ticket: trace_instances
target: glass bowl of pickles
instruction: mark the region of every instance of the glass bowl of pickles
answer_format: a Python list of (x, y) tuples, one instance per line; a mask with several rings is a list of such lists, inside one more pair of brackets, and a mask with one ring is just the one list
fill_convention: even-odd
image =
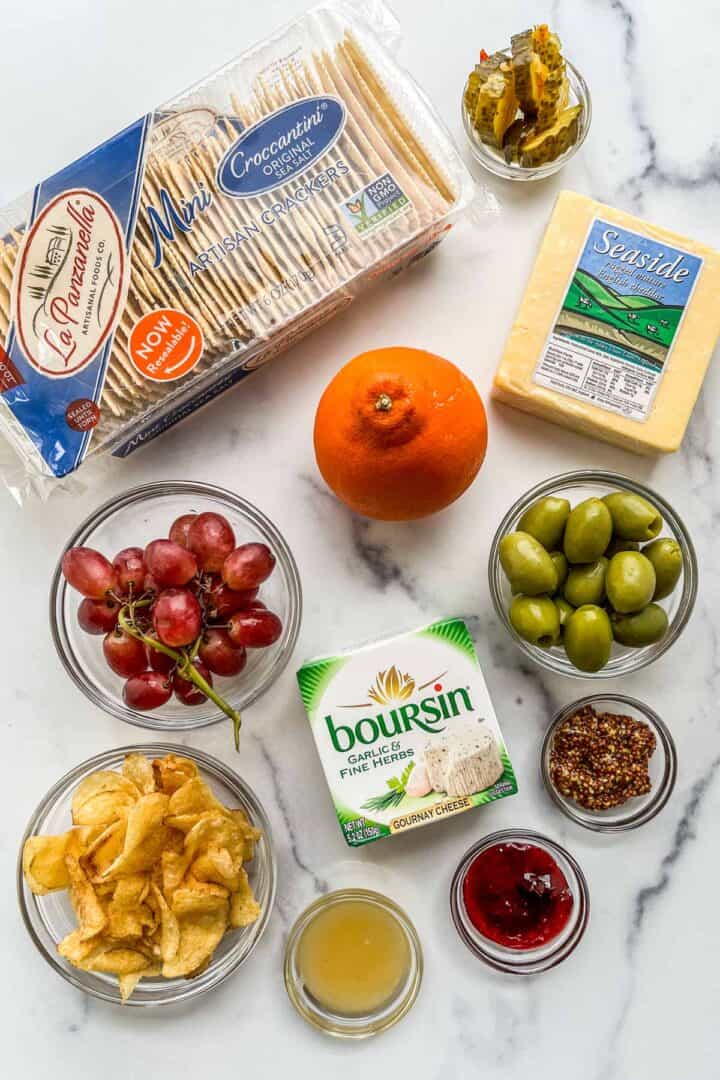
[(481, 49), (478, 62), (468, 76), (463, 92), (461, 107), (464, 128), (473, 157), (489, 171), (504, 179), (527, 181), (543, 179), (559, 171), (580, 148), (588, 134), (592, 115), (590, 91), (580, 72), (564, 56), (559, 38), (544, 23), (511, 37), (511, 48), (490, 54)]
[(680, 516), (657, 492), (625, 476), (600, 470), (580, 470), (556, 476), (532, 488), (512, 505), (502, 520), (492, 542), (489, 560), (489, 584), (496, 613), (512, 638), (530, 659), (554, 673), (580, 678), (612, 678), (635, 671), (657, 660), (677, 640), (691, 615), (697, 594), (698, 568), (692, 540)]

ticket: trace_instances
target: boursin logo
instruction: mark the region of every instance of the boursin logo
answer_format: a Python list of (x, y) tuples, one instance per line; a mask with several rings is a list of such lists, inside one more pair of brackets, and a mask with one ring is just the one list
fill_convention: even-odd
[(325, 724), (334, 750), (345, 754), (358, 744), (371, 745), (380, 738), (395, 738), (411, 731), (414, 727), (426, 733), (435, 734), (445, 729), (448, 720), (473, 709), (468, 687), (446, 688), (443, 681), (447, 671), (418, 685), (414, 677), (400, 671), (394, 664), (390, 669), (380, 672), (368, 692), (369, 702), (339, 707), (344, 710), (363, 710), (379, 706), (390, 707), (350, 723), (337, 723), (330, 714), (325, 716)]
[(18, 340), (29, 362), (47, 377), (66, 378), (79, 372), (97, 355), (113, 329), (122, 293), (125, 255), (122, 232), (113, 211), (100, 196), (86, 189), (64, 191), (44, 208), (29, 231), (21, 256), (14, 300), (14, 311)]
[(306, 169), (331, 148), (340, 136), (345, 124), (345, 108), (342, 102), (331, 96), (319, 96), (299, 100), (269, 115), (244, 132), (227, 152), (217, 168), (217, 184), (225, 194), (235, 198), (247, 198), (269, 191), (290, 180)]

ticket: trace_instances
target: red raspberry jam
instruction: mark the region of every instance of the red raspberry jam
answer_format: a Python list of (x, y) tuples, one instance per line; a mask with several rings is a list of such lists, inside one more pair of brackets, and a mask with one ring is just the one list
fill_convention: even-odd
[(559, 935), (568, 923), (574, 901), (567, 880), (554, 858), (544, 849), (533, 844), (509, 842), (496, 844), (479, 853), (470, 865), (463, 881), (463, 897), (468, 917), (477, 931), (485, 937), (507, 948), (518, 950), (533, 949), (544, 945)]

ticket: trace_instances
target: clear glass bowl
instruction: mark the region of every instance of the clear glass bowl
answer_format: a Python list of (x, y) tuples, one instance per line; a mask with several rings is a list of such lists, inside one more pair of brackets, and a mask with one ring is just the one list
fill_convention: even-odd
[[(677, 774), (677, 755), (672, 735), (662, 720), (650, 707), (636, 699), (621, 694), (597, 695), (585, 697), (566, 706), (556, 714), (546, 732), (541, 751), (541, 770), (544, 783), (551, 798), (567, 817), (583, 827), (599, 832), (615, 833), (634, 829), (654, 818), (666, 804), (674, 788)], [(649, 771), (652, 787), (647, 795), (632, 798), (622, 805), (603, 811), (588, 810), (560, 793), (551, 780), (549, 767), (554, 735), (559, 725), (583, 706), (591, 706), (598, 711), (627, 715), (648, 725), (656, 736), (656, 748), (649, 762)]]
[(22, 839), (17, 869), (17, 890), (22, 917), (32, 940), (49, 965), (71, 984), (93, 996), (115, 1004), (121, 1003), (116, 977), (107, 974), (86, 972), (75, 968), (57, 953), (57, 944), (78, 925), (66, 890), (36, 896), (29, 890), (22, 872), (22, 848), (30, 835), (63, 833), (71, 826), (71, 801), (74, 790), (84, 778), (97, 770), (119, 770), (126, 753), (139, 752), (154, 756), (173, 753), (192, 759), (198, 766), (200, 774), (220, 800), (232, 808), (243, 808), (252, 824), (262, 831), (254, 859), (247, 865), (249, 878), (261, 910), (258, 920), (246, 928), (228, 932), (218, 946), (208, 967), (196, 977), (171, 979), (151, 978), (141, 980), (125, 1005), (135, 1007), (163, 1005), (187, 1001), (215, 987), (244, 963), (260, 940), (268, 924), (275, 899), (277, 870), (270, 825), (265, 810), (249, 786), (218, 759), (188, 747), (166, 743), (146, 743), (118, 748), (100, 754), (74, 768), (58, 781), (45, 796), (31, 818)]
[[(285, 985), (290, 1000), (297, 1011), (306, 1021), (327, 1034), (348, 1039), (362, 1039), (378, 1033), (392, 1026), (405, 1016), (416, 1000), (421, 986), (423, 971), (423, 958), (421, 945), (416, 930), (405, 912), (389, 898), (377, 892), (359, 888), (346, 888), (325, 894), (311, 904), (298, 918), (291, 930), (286, 944), (284, 966)], [(410, 961), (406, 976), (391, 999), (374, 1013), (346, 1015), (332, 1012), (319, 1002), (306, 990), (298, 963), (298, 947), (304, 931), (317, 915), (331, 906), (350, 900), (360, 900), (377, 905), (395, 920), (405, 935), (409, 949)]]
[[(498, 527), (491, 546), (488, 568), (490, 590), (495, 610), (504, 627), (526, 656), (547, 670), (570, 677), (588, 679), (614, 678), (640, 669), (652, 663), (665, 653), (678, 638), (690, 618), (696, 598), (698, 579), (697, 559), (690, 536), (682, 520), (666, 500), (649, 487), (622, 475), (600, 470), (580, 470), (552, 477), (529, 490), (511, 506)], [(660, 536), (670, 536), (680, 544), (683, 558), (683, 569), (680, 580), (672, 594), (660, 602), (667, 612), (669, 623), (666, 635), (657, 643), (639, 648), (630, 648), (614, 643), (609, 663), (597, 673), (581, 672), (571, 663), (562, 647), (543, 648), (529, 643), (519, 636), (510, 622), (508, 614), (512, 593), (499, 561), (499, 544), (503, 537), (517, 528), (518, 521), (529, 506), (542, 496), (553, 495), (567, 498), (573, 506), (589, 497), (601, 497), (615, 490), (624, 490), (639, 494), (655, 505), (662, 515), (664, 524)]]
[[(282, 619), (283, 629), (280, 639), (266, 649), (248, 649), (246, 668), (234, 678), (215, 678), (215, 687), (230, 705), (241, 712), (264, 693), (285, 669), (295, 645), (301, 621), (302, 601), (298, 570), (287, 543), (275, 525), (258, 509), (228, 490), (196, 482), (169, 481), (139, 486), (107, 501), (85, 520), (67, 541), (66, 548), (83, 544), (97, 549), (111, 559), (126, 545), (144, 546), (154, 538), (166, 537), (173, 520), (183, 513), (213, 511), (223, 514), (233, 526), (238, 543), (257, 541), (266, 543), (278, 559), (271, 577), (261, 586), (260, 599)], [(53, 578), (50, 595), (50, 619), (53, 638), (60, 660), (77, 686), (100, 708), (133, 725), (164, 731), (180, 731), (209, 725), (227, 718), (210, 699), (190, 708), (172, 697), (164, 706), (145, 712), (128, 708), (122, 698), (123, 679), (110, 670), (103, 658), (101, 637), (86, 634), (77, 623), (76, 613), (82, 597), (65, 582), (60, 565), (62, 552)]]
[[(545, 836), (532, 830), (506, 829), (488, 835), (467, 850), (456, 870), (450, 886), (450, 904), (452, 920), (462, 941), (474, 955), (496, 970), (511, 974), (527, 975), (542, 972), (558, 965), (574, 951), (586, 930), (589, 918), (589, 892), (586, 879), (579, 865), (569, 852)], [(561, 933), (541, 947), (523, 950), (508, 948), (487, 938), (476, 929), (468, 916), (463, 896), (463, 882), (473, 861), (480, 853), (500, 843), (532, 844), (545, 850), (556, 862), (566, 879), (574, 901), (569, 919)]]
[(472, 119), (464, 101), (464, 87), (461, 102), (462, 120), (468, 143), (473, 156), (482, 166), (495, 175), (504, 179), (519, 181), (531, 181), (542, 180), (555, 174), (575, 155), (585, 141), (591, 125), (592, 111), (590, 91), (582, 75), (570, 62), (566, 60), (567, 73), (570, 86), (570, 105), (582, 104), (576, 142), (564, 153), (551, 162), (531, 168), (525, 167), (516, 162), (507, 162), (500, 151), (482, 142), (472, 124)]

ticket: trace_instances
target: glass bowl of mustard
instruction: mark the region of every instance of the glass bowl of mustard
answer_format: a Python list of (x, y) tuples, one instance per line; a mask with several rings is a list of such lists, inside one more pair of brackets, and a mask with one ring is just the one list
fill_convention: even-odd
[(423, 971), (422, 949), (416, 930), (406, 913), (388, 897), (367, 889), (347, 888), (325, 894), (315, 901), (299, 916), (289, 935), (285, 949), (284, 980), (290, 1001), (303, 1019), (325, 1033), (339, 1038), (360, 1039), (374, 1035), (394, 1025), (410, 1010), (419, 993)]
[(541, 751), (541, 772), (546, 789), (556, 806), (575, 823), (596, 832), (614, 833), (632, 830), (652, 820), (666, 805), (674, 789), (677, 773), (677, 756), (674, 740), (667, 726), (650, 706), (629, 696), (615, 693), (589, 695), (560, 709), (546, 731)]

